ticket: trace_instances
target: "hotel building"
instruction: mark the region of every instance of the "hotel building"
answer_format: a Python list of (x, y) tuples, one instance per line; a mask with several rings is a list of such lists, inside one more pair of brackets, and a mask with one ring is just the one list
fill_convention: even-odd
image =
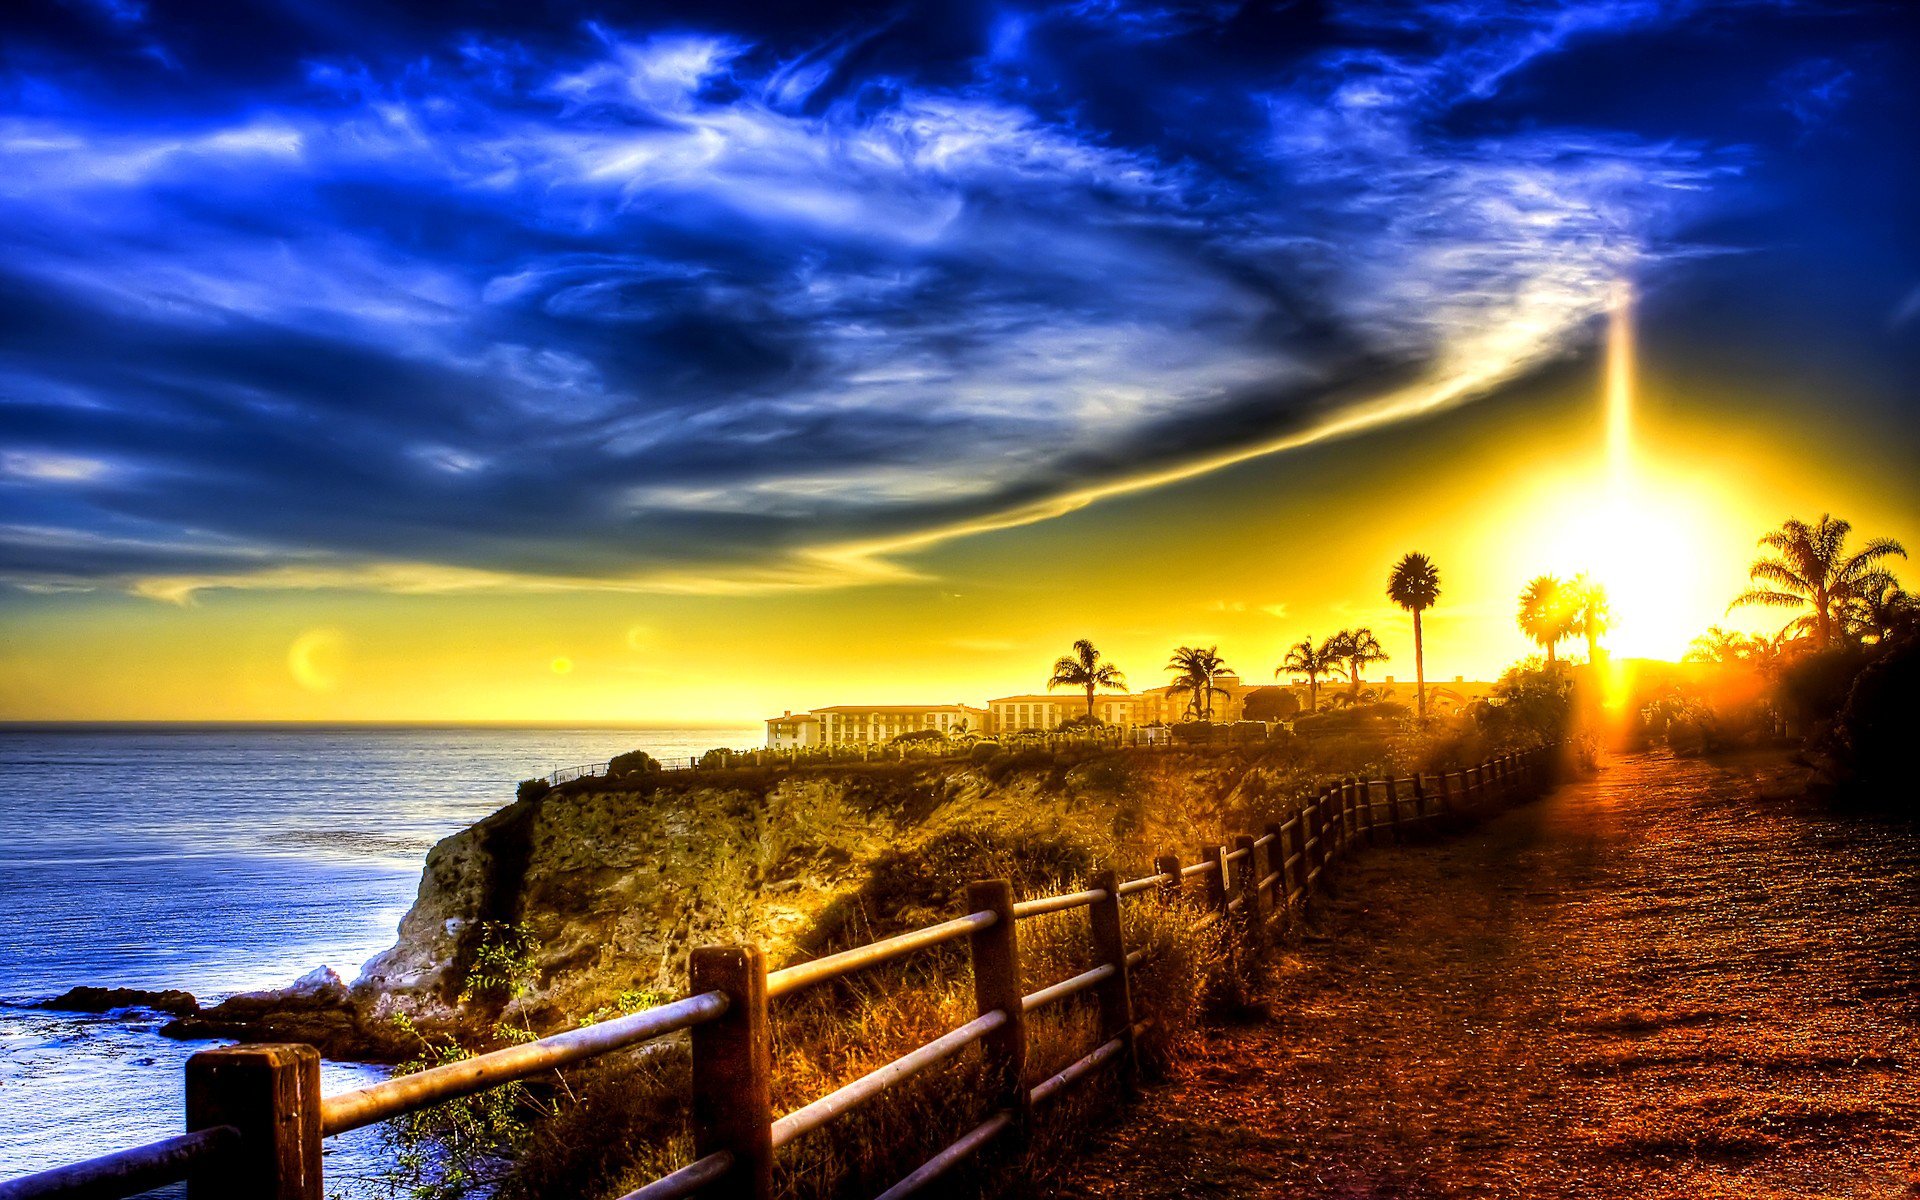
[(869, 706), (834, 706), (797, 714), (790, 712), (767, 720), (767, 747), (773, 749), (804, 748), (822, 746), (880, 744), (902, 734), (930, 730), (945, 734), (963, 730), (987, 732), (990, 718), (987, 710), (960, 704), (939, 705)]

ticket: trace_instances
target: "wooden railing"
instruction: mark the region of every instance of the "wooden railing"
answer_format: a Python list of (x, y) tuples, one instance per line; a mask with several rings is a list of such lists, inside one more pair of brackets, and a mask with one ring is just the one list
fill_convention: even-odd
[[(188, 1133), (0, 1184), (0, 1200), (117, 1200), (184, 1179), (194, 1200), (323, 1200), (322, 1143), (325, 1138), (685, 1030), (691, 1036), (693, 1161), (622, 1199), (657, 1200), (698, 1195), (726, 1200), (770, 1200), (776, 1152), (978, 1042), (987, 1068), (983, 1120), (883, 1193), (880, 1200), (904, 1198), (994, 1141), (1031, 1123), (1046, 1105), (1108, 1065), (1130, 1081), (1136, 1070), (1134, 1042), (1152, 1018), (1134, 1010), (1128, 976), (1146, 957), (1124, 943), (1121, 900), (1148, 890), (1197, 893), (1253, 951), (1276, 938), (1336, 862), (1357, 847), (1465, 810), (1533, 795), (1549, 783), (1551, 755), (1542, 749), (1493, 759), (1458, 772), (1407, 779), (1348, 779), (1323, 787), (1287, 820), (1202, 850), (1198, 862), (1183, 865), (1176, 854), (1156, 857), (1153, 874), (1122, 882), (1111, 870), (1098, 873), (1077, 893), (1016, 901), (1007, 879), (978, 881), (968, 888), (965, 916), (768, 973), (758, 947), (711, 946), (691, 952), (689, 996), (665, 1005), (329, 1096), (320, 1095), (320, 1055), (306, 1045), (235, 1046), (195, 1053), (184, 1072)], [(919, 951), (964, 939), (970, 949), (977, 1017), (820, 1098), (776, 1119), (771, 1108), (770, 1002)], [(1018, 923), (1032, 917), (1086, 908), (1095, 966), (1067, 979), (1022, 995)], [(1093, 992), (1099, 1007), (1098, 1043), (1070, 1066), (1030, 1086), (1026, 1066), (1025, 1015), (1083, 992)]]

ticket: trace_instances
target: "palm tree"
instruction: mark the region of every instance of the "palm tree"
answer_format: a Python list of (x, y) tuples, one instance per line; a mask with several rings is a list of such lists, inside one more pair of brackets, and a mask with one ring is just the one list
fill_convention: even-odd
[(1883, 644), (1905, 631), (1920, 627), (1920, 602), (1903, 590), (1890, 576), (1880, 585), (1853, 598), (1844, 609), (1844, 627), (1848, 636), (1857, 641)]
[(1540, 575), (1529, 581), (1520, 594), (1517, 625), (1529, 639), (1544, 649), (1549, 667), (1556, 663), (1556, 645), (1573, 634), (1573, 624), (1569, 593), (1564, 583), (1553, 575)]
[(1824, 649), (1846, 634), (1846, 609), (1868, 595), (1882, 592), (1895, 581), (1882, 564), (1887, 558), (1907, 556), (1903, 546), (1890, 539), (1872, 539), (1859, 551), (1848, 556), (1844, 546), (1852, 525), (1825, 513), (1813, 526), (1793, 518), (1760, 539), (1760, 546), (1775, 551), (1774, 556), (1758, 558), (1750, 568), (1750, 578), (1756, 585), (1734, 600), (1729, 609), (1744, 605), (1811, 609), (1787, 625), (1811, 636), (1816, 649)]
[(1335, 654), (1337, 638), (1330, 638), (1316, 646), (1310, 636), (1288, 650), (1281, 666), (1275, 673), (1276, 677), (1284, 673), (1300, 674), (1306, 677), (1309, 689), (1308, 712), (1316, 711), (1318, 681), (1321, 676), (1333, 673), (1338, 667), (1339, 659)]
[(1588, 650), (1588, 663), (1597, 663), (1599, 658), (1599, 637), (1611, 628), (1612, 615), (1605, 586), (1583, 573), (1574, 578), (1567, 587), (1569, 610), (1570, 632), (1585, 639)]
[(1370, 628), (1364, 627), (1339, 631), (1322, 649), (1322, 653), (1330, 656), (1335, 664), (1344, 664), (1349, 676), (1349, 700), (1357, 699), (1362, 680), (1361, 673), (1366, 664), (1388, 661), (1389, 657)]
[(1715, 625), (1694, 639), (1682, 660), (1686, 662), (1729, 664), (1741, 661), (1750, 655), (1753, 643), (1746, 635)]
[(1079, 639), (1074, 643), (1073, 654), (1062, 657), (1056, 661), (1047, 684), (1049, 692), (1057, 687), (1084, 687), (1087, 699), (1087, 716), (1090, 724), (1093, 720), (1096, 689), (1101, 687), (1122, 688), (1126, 685), (1124, 675), (1112, 664), (1102, 659), (1089, 639)]
[(1398, 605), (1413, 614), (1416, 661), (1416, 680), (1419, 716), (1424, 720), (1426, 713), (1426, 698), (1424, 684), (1424, 652), (1421, 614), (1435, 603), (1440, 593), (1440, 583), (1437, 569), (1428, 557), (1419, 553), (1408, 553), (1391, 569), (1386, 594)]
[(1228, 669), (1215, 646), (1203, 649), (1183, 646), (1175, 650), (1166, 669), (1176, 672), (1175, 681), (1165, 690), (1168, 696), (1186, 694), (1189, 698), (1187, 713), (1189, 719), (1211, 720), (1214, 696), (1229, 697), (1231, 693), (1215, 684), (1216, 677)]

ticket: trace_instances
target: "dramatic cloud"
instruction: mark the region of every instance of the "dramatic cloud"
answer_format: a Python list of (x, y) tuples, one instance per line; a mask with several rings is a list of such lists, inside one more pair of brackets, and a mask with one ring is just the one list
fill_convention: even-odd
[[(1327, 21), (1249, 45), (1239, 6), (1081, 3), (1048, 10), (965, 13), (930, 29), (902, 15), (769, 33), (715, 11), (712, 29), (581, 24), (557, 31), (408, 28), (361, 57), (326, 52), (266, 68), (229, 62), (173, 107), (133, 94), (127, 81), (194, 70), (193, 40), (144, 8), (117, 3), (100, 20), (130, 39), (125, 80), (49, 50), (8, 59), (0, 132), (0, 579), (35, 588), (106, 585), (177, 598), (200, 586), (726, 590), (898, 578), (888, 553), (1468, 398), (1580, 343), (1613, 282), (1686, 257), (1686, 222), (1710, 214), (1744, 151), (1584, 122), (1519, 123), (1488, 107), (1538, 64), (1584, 41), (1658, 28), (1680, 11), (1663, 3), (1344, 5)], [(1838, 103), (1848, 77), (1829, 62), (1792, 87), (1802, 122)]]

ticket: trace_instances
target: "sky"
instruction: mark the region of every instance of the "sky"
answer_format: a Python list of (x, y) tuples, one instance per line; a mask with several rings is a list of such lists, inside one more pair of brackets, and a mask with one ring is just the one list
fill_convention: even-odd
[[(1619, 651), (1673, 657), (1707, 623), (1771, 629), (1777, 614), (1724, 611), (1764, 530), (1828, 510), (1920, 549), (1920, 23), (1910, 5), (1767, 0), (762, 5), (180, 4), (73, 0), (0, 14), (0, 719), (530, 720), (735, 723), (829, 703), (969, 701), (1037, 689), (1052, 658), (1086, 635), (1145, 687), (1176, 644), (1214, 644), (1246, 678), (1268, 678), (1289, 643), (1369, 623), (1394, 657), (1379, 673), (1412, 676), (1410, 626), (1382, 592), (1393, 559), (1419, 549), (1440, 563), (1444, 596), (1427, 620), (1428, 678), (1488, 678), (1529, 649), (1513, 624), (1514, 594), (1532, 574), (1606, 568), (1623, 597)], [(1607, 345), (1631, 333), (1633, 498), (1604, 505)]]

